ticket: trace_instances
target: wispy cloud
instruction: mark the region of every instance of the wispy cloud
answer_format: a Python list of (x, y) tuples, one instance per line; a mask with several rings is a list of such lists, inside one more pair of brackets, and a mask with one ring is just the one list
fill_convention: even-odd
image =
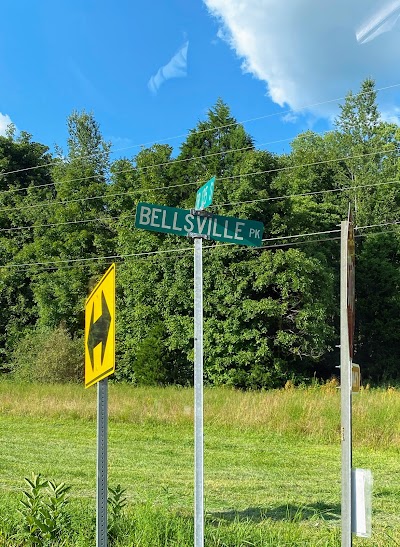
[(381, 119), (386, 122), (391, 123), (398, 125), (400, 125), (400, 108), (395, 106), (389, 111), (383, 110), (381, 113)]
[(189, 41), (186, 41), (168, 63), (159, 69), (157, 73), (150, 78), (148, 85), (149, 90), (155, 95), (158, 91), (161, 85), (166, 81), (173, 78), (181, 78), (187, 76), (187, 56)]
[(137, 144), (135, 141), (130, 138), (110, 135), (106, 135), (106, 141), (111, 143), (111, 153), (115, 153), (121, 151), (136, 148), (140, 148), (141, 144)]
[(281, 117), (282, 121), (286, 123), (297, 123), (299, 116), (295, 114), (292, 112), (288, 112), (288, 113)]
[(12, 121), (9, 116), (10, 115), (4, 114), (3, 115), (0, 111), (0, 136), (5, 136), (6, 134), (7, 126), (12, 123)]
[(79, 65), (75, 59), (69, 58), (69, 68), (75, 80), (78, 85), (80, 90), (87, 101), (90, 101), (90, 103), (99, 106), (105, 110), (110, 110), (110, 103), (106, 99), (106, 98), (93, 83), (84, 72)]
[(400, 16), (400, 0), (391, 0), (382, 6), (356, 30), (356, 36), (358, 43), (366, 43), (373, 40), (382, 33), (391, 31), (396, 24)]

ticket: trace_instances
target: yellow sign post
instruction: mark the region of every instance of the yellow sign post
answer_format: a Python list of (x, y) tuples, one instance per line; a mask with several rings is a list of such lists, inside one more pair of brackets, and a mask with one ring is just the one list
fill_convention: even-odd
[(85, 387), (88, 388), (113, 373), (115, 369), (115, 264), (112, 264), (103, 276), (86, 301), (85, 308)]

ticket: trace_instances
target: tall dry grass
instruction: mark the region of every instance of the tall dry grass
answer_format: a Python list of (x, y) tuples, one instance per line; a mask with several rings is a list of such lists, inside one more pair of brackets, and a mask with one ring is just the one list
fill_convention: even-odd
[[(204, 392), (204, 417), (206, 426), (262, 429), (276, 434), (301, 436), (322, 442), (340, 442), (340, 391), (334, 381), (324, 385), (305, 388), (296, 388), (290, 385), (280, 390), (245, 392), (224, 388), (206, 388)], [(0, 414), (5, 414), (62, 420), (77, 419), (96, 420), (96, 387), (85, 390), (83, 386), (69, 385), (45, 385), (21, 384), (8, 381), (0, 381)], [(109, 421), (139, 423), (160, 423), (191, 426), (193, 422), (193, 389), (170, 387), (163, 388), (151, 387), (134, 387), (129, 385), (109, 384)], [(390, 389), (364, 389), (358, 394), (353, 394), (353, 438), (355, 445), (400, 447), (400, 390)]]

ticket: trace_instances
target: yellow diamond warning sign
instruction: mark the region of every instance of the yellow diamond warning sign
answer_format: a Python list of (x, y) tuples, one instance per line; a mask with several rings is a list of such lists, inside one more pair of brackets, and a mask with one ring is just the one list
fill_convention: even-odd
[(85, 387), (89, 387), (113, 373), (115, 369), (115, 264), (111, 264), (113, 265), (107, 270), (86, 301), (85, 308)]

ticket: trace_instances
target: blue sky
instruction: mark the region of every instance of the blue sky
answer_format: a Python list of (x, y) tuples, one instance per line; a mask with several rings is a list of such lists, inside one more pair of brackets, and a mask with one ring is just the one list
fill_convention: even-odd
[(279, 153), (289, 149), (290, 140), (303, 130), (311, 128), (318, 132), (328, 129), (337, 110), (337, 100), (351, 89), (356, 92), (366, 76), (375, 78), (377, 87), (390, 87), (379, 93), (379, 103), (386, 119), (399, 121), (400, 67), (398, 62), (400, 39), (400, 0), (336, 0), (332, 2), (317, 0), (155, 0), (148, 2), (125, 0), (4, 0), (2, 7), (2, 30), (0, 34), (0, 134), (10, 119), (20, 129), (32, 133), (33, 139), (52, 147), (55, 143), (64, 147), (67, 136), (66, 119), (73, 109), (92, 111), (106, 139), (113, 142), (115, 156), (133, 156), (139, 149), (138, 145), (164, 141), (176, 147), (220, 97), (230, 106), (233, 116), (239, 121), (254, 119), (244, 124), (258, 146)]

